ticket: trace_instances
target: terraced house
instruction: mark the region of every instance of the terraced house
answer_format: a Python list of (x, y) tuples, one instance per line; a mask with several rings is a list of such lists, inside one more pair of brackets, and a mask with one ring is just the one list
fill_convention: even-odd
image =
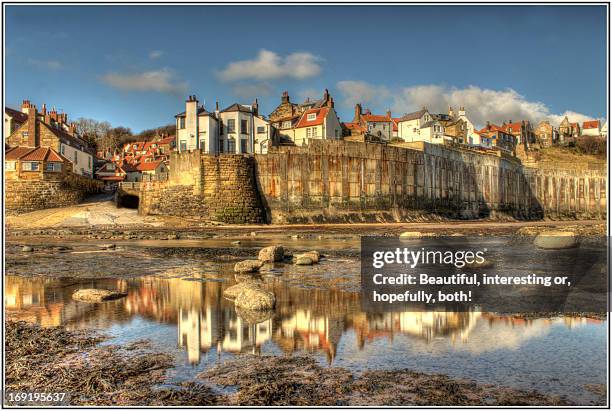
[[(71, 162), (71, 172), (88, 177), (93, 178), (93, 159), (94, 151), (89, 144), (78, 136), (75, 125), (68, 123), (67, 113), (59, 113), (54, 109), (48, 111), (43, 103), (41, 112), (28, 100), (24, 100), (21, 107), (21, 114), (15, 110), (5, 108), (5, 127), (9, 123), (8, 128), (13, 130), (6, 138), (5, 143), (10, 147), (35, 148), (39, 147), (52, 149)], [(9, 122), (6, 121), (10, 117)]]

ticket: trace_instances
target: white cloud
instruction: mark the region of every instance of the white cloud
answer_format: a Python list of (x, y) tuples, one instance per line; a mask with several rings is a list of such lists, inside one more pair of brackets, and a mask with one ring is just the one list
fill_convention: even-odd
[(388, 104), (398, 116), (408, 112), (418, 111), (424, 106), (434, 113), (446, 113), (450, 105), (456, 109), (461, 106), (465, 107), (468, 116), (476, 126), (483, 126), (488, 121), (499, 124), (505, 121), (511, 120), (516, 121), (525, 119), (535, 123), (546, 119), (558, 125), (566, 114), (571, 121), (583, 121), (592, 117), (585, 114), (569, 111), (560, 114), (551, 112), (550, 108), (542, 102), (530, 101), (512, 89), (499, 90), (485, 89), (475, 86), (469, 86), (465, 88), (458, 88), (435, 85), (421, 85), (410, 87), (398, 88), (392, 92), (387, 86), (374, 85), (360, 81), (340, 81), (337, 86), (343, 97), (345, 105), (351, 105), (359, 102), (376, 106)]
[(131, 74), (126, 74), (110, 73), (103, 76), (102, 81), (113, 87), (123, 91), (152, 91), (173, 94), (184, 94), (187, 89), (187, 83), (176, 80), (173, 72), (168, 69)]
[(274, 52), (263, 49), (260, 50), (255, 59), (232, 62), (227, 65), (223, 70), (217, 72), (218, 77), (223, 81), (227, 82), (251, 79), (258, 80), (271, 80), (283, 78), (291, 78), (301, 80), (318, 75), (321, 71), (321, 58), (307, 52), (296, 52), (283, 57)]
[(237, 84), (232, 87), (233, 94), (239, 97), (244, 98), (249, 98), (263, 96), (267, 96), (271, 94), (273, 90), (272, 86), (267, 83), (254, 83), (244, 84), (240, 83), (242, 84)]
[(43, 69), (54, 70), (58, 70), (62, 68), (63, 68), (63, 66), (59, 61), (53, 60), (43, 60), (31, 59), (31, 58), (27, 60), (28, 64)]
[(149, 53), (149, 58), (152, 59), (157, 59), (163, 56), (164, 55), (164, 51), (160, 50), (154, 50)]

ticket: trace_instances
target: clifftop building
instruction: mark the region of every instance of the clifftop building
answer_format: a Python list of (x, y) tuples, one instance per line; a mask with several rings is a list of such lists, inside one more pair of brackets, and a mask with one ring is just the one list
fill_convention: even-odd
[(214, 113), (207, 111), (205, 107), (200, 105), (195, 95), (188, 97), (185, 111), (175, 116), (177, 133), (176, 143), (178, 151), (185, 151), (199, 149), (206, 153), (214, 154), (227, 153), (265, 153), (270, 145), (274, 144), (276, 134), (275, 130), (265, 118), (260, 115), (257, 100), (251, 105), (247, 105), (235, 103), (220, 111), (217, 103)]

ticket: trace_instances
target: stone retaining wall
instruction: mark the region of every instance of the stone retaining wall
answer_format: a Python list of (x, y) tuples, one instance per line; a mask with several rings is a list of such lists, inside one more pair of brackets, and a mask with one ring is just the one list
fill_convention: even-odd
[(77, 204), (82, 201), (86, 195), (96, 193), (101, 191), (104, 183), (74, 174), (70, 174), (62, 180), (5, 180), (5, 209), (7, 214), (18, 214), (43, 209), (69, 206)]

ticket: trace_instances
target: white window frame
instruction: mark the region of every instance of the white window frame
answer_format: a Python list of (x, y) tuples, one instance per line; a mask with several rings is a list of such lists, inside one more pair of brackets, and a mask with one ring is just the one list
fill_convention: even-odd
[(317, 116), (317, 114), (315, 113), (311, 113), (307, 114), (307, 121), (312, 121), (316, 120)]
[(61, 172), (62, 170), (62, 163), (58, 162), (47, 162), (45, 165), (45, 172)]
[[(36, 161), (27, 161), (21, 163), (21, 167), (23, 171), (39, 171), (40, 169), (40, 163)], [(34, 165), (36, 165), (35, 169), (31, 167)]]
[(16, 171), (16, 162), (14, 161), (6, 161), (5, 164), (5, 171)]

